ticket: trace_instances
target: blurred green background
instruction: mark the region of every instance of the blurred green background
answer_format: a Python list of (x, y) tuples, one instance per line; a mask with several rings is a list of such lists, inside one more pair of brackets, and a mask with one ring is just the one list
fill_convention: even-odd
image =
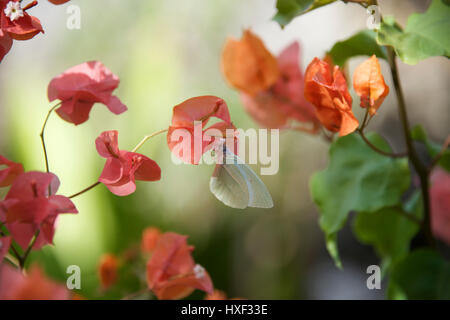
[[(167, 0), (161, 1), (123, 0), (74, 0), (62, 6), (55, 6), (43, 0), (30, 13), (41, 20), (46, 33), (26, 42), (17, 42), (0, 65), (0, 151), (9, 158), (24, 163), (26, 170), (44, 170), (44, 161), (38, 133), (50, 104), (46, 96), (47, 85), (52, 78), (72, 66), (90, 60), (99, 60), (120, 77), (121, 83), (116, 93), (128, 107), (129, 111), (117, 117), (101, 105), (95, 105), (88, 122), (76, 127), (52, 115), (48, 125), (46, 139), (51, 169), (61, 180), (60, 194), (72, 194), (95, 182), (102, 170), (104, 161), (96, 152), (94, 140), (103, 130), (119, 130), (120, 149), (131, 149), (145, 135), (167, 127), (171, 119), (172, 107), (190, 97), (209, 94), (224, 98), (228, 104), (234, 124), (245, 129), (257, 126), (241, 107), (237, 92), (228, 87), (221, 74), (219, 64), (222, 47), (227, 36), (240, 37), (242, 29), (250, 28), (263, 39), (269, 49), (276, 54), (293, 41), (299, 40), (303, 48), (301, 60), (304, 68), (314, 56), (322, 57), (335, 41), (341, 40), (366, 27), (367, 13), (357, 5), (333, 4), (296, 19), (283, 30), (271, 19), (275, 12), (275, 0)], [(326, 252), (322, 234), (317, 223), (317, 212), (309, 196), (308, 183), (311, 173), (326, 167), (328, 145), (319, 138), (295, 132), (285, 132), (280, 135), (280, 169), (277, 175), (262, 177), (273, 197), (275, 205), (271, 210), (237, 210), (226, 207), (209, 192), (209, 180), (213, 166), (173, 165), (164, 135), (153, 138), (140, 151), (158, 162), (162, 170), (162, 181), (147, 183), (138, 182), (137, 192), (125, 198), (115, 197), (102, 185), (74, 200), (80, 214), (60, 216), (54, 245), (31, 255), (31, 261), (38, 260), (52, 277), (65, 282), (67, 265), (80, 265), (82, 272), (82, 289), (78, 293), (87, 298), (119, 298), (139, 288), (135, 278), (127, 274), (108, 295), (99, 291), (96, 270), (99, 257), (106, 252), (119, 253), (140, 241), (142, 229), (151, 226), (188, 235), (190, 244), (195, 245), (194, 258), (209, 271), (216, 288), (226, 291), (229, 296), (258, 299), (321, 299), (330, 298), (376, 299), (384, 297), (383, 291), (369, 291), (366, 286), (366, 267), (378, 262), (371, 249), (355, 242), (349, 227), (339, 235), (344, 271), (336, 269)], [(441, 142), (447, 133), (449, 120), (449, 64), (442, 58), (432, 58), (413, 66), (399, 65), (412, 123), (422, 122), (434, 140)], [(381, 132), (399, 151), (403, 148), (393, 90), (369, 128)], [(380, 1), (384, 14), (393, 14), (404, 24), (409, 13), (426, 10), (428, 1)], [(70, 30), (66, 27), (67, 9), (72, 4), (81, 8), (81, 30)], [(383, 61), (382, 67), (388, 83), (392, 88), (387, 66)], [(356, 57), (349, 65), (350, 73), (362, 59)], [(361, 112), (354, 103), (355, 113), (361, 118)], [(191, 297), (202, 298), (204, 294), (198, 292)]]

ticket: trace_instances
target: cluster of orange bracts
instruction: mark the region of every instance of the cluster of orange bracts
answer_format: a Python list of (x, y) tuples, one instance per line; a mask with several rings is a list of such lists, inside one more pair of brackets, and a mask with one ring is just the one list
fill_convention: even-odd
[[(344, 74), (338, 66), (334, 66), (329, 56), (323, 60), (316, 58), (310, 63), (303, 75), (299, 61), (300, 48), (297, 42), (290, 45), (276, 58), (268, 51), (261, 40), (247, 29), (240, 40), (230, 39), (226, 42), (222, 57), (222, 70), (229, 84), (241, 92), (242, 101), (249, 114), (261, 125), (268, 128), (301, 128), (315, 134), (321, 126), (332, 132), (339, 132), (340, 137), (349, 134), (358, 129), (359, 123), (352, 111), (352, 98), (348, 90), (347, 81)], [(368, 113), (373, 116), (389, 92), (389, 88), (385, 83), (377, 57), (373, 56), (356, 68), (353, 77), (353, 86), (361, 101), (360, 106), (368, 109)], [(309, 124), (309, 128), (291, 126), (292, 121)]]

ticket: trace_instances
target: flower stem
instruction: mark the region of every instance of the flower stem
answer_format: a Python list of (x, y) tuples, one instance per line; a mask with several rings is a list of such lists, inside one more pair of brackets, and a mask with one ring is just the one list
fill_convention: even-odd
[(92, 189), (101, 183), (98, 181), (88, 187), (68, 197), (69, 198), (73, 198), (78, 196)]
[(20, 269), (23, 269), (25, 265), (25, 263), (38, 237), (40, 233), (40, 229), (38, 229), (35, 233), (28, 246), (23, 256), (18, 258), (19, 262), (19, 265)]
[(46, 172), (49, 172), (49, 165), (47, 152), (46, 148), (44, 135), (46, 126), (48, 121), (51, 114), (56, 108), (60, 106), (62, 102), (59, 102), (49, 110), (46, 116), (41, 130), (40, 135), (41, 140), (44, 153), (45, 160)]
[(136, 152), (139, 148), (141, 148), (144, 143), (151, 138), (155, 136), (168, 131), (168, 129), (162, 129), (164, 130), (160, 130), (144, 137), (132, 151), (132, 152)]
[(405, 101), (399, 77), (396, 61), (396, 55), (392, 47), (386, 46), (388, 54), (388, 60), (390, 67), (394, 85), (396, 93), (400, 119), (401, 121), (409, 159), (412, 165), (415, 169), (420, 179), (421, 191), (423, 200), (424, 218), (422, 228), (428, 243), (431, 247), (435, 247), (435, 240), (432, 233), (431, 226), (430, 208), (429, 187), (429, 173), (426, 167), (420, 159), (414, 146), (410, 131), (410, 127), (406, 107)]
[(364, 141), (371, 149), (380, 154), (388, 157), (395, 158), (405, 157), (409, 154), (405, 153), (392, 153), (384, 151), (378, 148), (368, 140), (363, 131), (364, 130), (358, 129), (357, 131), (360, 135)]

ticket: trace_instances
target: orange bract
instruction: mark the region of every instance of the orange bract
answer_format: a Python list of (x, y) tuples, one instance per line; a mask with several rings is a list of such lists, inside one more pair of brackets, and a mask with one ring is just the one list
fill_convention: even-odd
[(347, 84), (344, 75), (337, 65), (333, 68), (325, 61), (315, 58), (308, 67), (305, 74), (305, 98), (315, 106), (317, 117), (325, 128), (333, 132), (338, 132), (341, 137), (349, 134), (356, 130), (359, 124), (351, 109), (352, 103), (352, 99), (348, 91)]
[(142, 252), (147, 253), (152, 253), (156, 246), (159, 239), (161, 235), (161, 233), (159, 229), (154, 227), (149, 227), (144, 230), (142, 234), (141, 247)]
[(304, 76), (299, 62), (300, 50), (300, 46), (298, 42), (294, 42), (281, 52), (277, 59), (279, 70), (279, 75), (277, 81), (269, 88), (253, 96), (243, 93), (241, 95), (241, 99), (248, 113), (262, 126), (268, 128), (289, 128), (291, 120), (298, 122), (311, 124), (311, 133), (315, 132), (319, 127), (317, 118), (315, 114), (314, 107), (305, 99), (303, 94), (304, 82)]
[(379, 62), (375, 55), (374, 55), (362, 63), (356, 68), (353, 77), (353, 85), (356, 92), (361, 99), (360, 106), (364, 108), (368, 108), (369, 114), (373, 116), (382, 103), (389, 92), (389, 88), (386, 84), (382, 75)]
[(106, 254), (101, 257), (98, 269), (101, 284), (104, 289), (108, 289), (110, 287), (116, 282), (118, 277), (117, 273), (118, 267), (118, 260), (116, 256), (111, 254)]
[(243, 35), (241, 40), (228, 39), (225, 45), (222, 55), (222, 70), (228, 82), (235, 88), (248, 94), (253, 95), (268, 88), (276, 82), (278, 78), (279, 72), (276, 59), (266, 48), (261, 40), (247, 29)]

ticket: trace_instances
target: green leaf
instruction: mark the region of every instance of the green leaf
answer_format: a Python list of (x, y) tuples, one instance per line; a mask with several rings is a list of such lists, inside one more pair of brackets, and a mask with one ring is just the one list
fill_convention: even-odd
[(301, 15), (305, 13), (320, 7), (331, 3), (337, 0), (277, 0), (276, 7), (278, 11), (273, 19), (279, 23), (283, 27), (290, 23), (291, 20), (297, 16)]
[[(326, 236), (328, 248), (336, 247), (331, 254), (338, 264), (339, 259), (336, 241), (337, 233), (344, 225), (350, 211), (367, 212), (373, 212), (385, 207), (398, 205), (402, 194), (410, 184), (410, 174), (407, 159), (393, 159), (379, 154), (368, 147), (359, 135), (353, 134), (338, 139), (331, 145), (329, 153), (330, 159), (328, 167), (324, 170), (314, 174), (310, 182), (310, 188), (313, 199), (320, 211), (320, 225)], [(368, 138), (375, 146), (386, 151), (391, 151), (384, 138), (376, 134), (369, 134)]]
[(398, 296), (408, 299), (431, 299), (429, 300), (443, 299), (447, 300), (450, 299), (450, 263), (446, 261), (435, 251), (427, 249), (421, 249), (414, 251), (395, 265), (391, 275), (388, 292), (388, 297), (392, 299), (398, 298)]
[(450, 56), (450, 38), (448, 35), (450, 28), (450, 6), (445, 0), (434, 0), (426, 12), (422, 14), (414, 14), (409, 17), (406, 28), (402, 30), (392, 17), (386, 17), (382, 23), (378, 31), (377, 40), (379, 44), (392, 46), (402, 61), (408, 64), (415, 64), (424, 59), (434, 56)]
[(384, 47), (380, 47), (376, 41), (376, 35), (374, 31), (369, 30), (365, 30), (360, 32), (345, 40), (336, 43), (328, 53), (332, 58), (334, 63), (342, 67), (349, 58), (357, 56), (371, 56), (374, 54), (379, 58), (387, 59), (386, 49)]
[(416, 235), (419, 230), (419, 217), (410, 214), (399, 207), (387, 207), (375, 212), (359, 212), (354, 221), (353, 229), (356, 236), (361, 242), (369, 245), (373, 245), (378, 256), (383, 259), (383, 265), (388, 268), (394, 263), (406, 255), (409, 251), (411, 239)]
[[(429, 140), (425, 131), (422, 126), (416, 125), (411, 131), (411, 135), (414, 140), (424, 143), (429, 153), (432, 158), (436, 157), (440, 153), (442, 146)], [(450, 149), (446, 149), (437, 163), (447, 171), (450, 172)]]

